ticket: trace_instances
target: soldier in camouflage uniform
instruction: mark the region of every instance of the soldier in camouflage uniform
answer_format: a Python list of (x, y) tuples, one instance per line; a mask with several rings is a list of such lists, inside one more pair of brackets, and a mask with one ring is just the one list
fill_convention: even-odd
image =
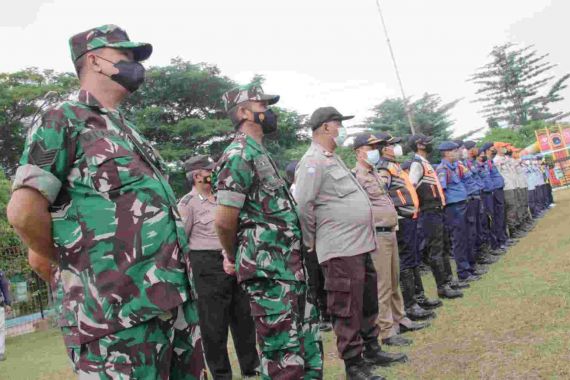
[(266, 106), (276, 103), (280, 97), (265, 94), (258, 85), (250, 85), (234, 89), (224, 94), (225, 107), (237, 131), (235, 139), (225, 150), (214, 173), (218, 199), (215, 224), (222, 244), (230, 259), (234, 259), (238, 281), (245, 289), (249, 296), (252, 315), (255, 321), (258, 341), (261, 353), (261, 371), (263, 379), (322, 379), (322, 347), (318, 327), (318, 312), (313, 303), (307, 299), (307, 288), (301, 248), (301, 232), (293, 198), (290, 193), (285, 182), (278, 173), (275, 164), (262, 144), (263, 135), (276, 131), (277, 125), (276, 115)]
[(70, 39), (71, 54), (80, 80), (81, 89), (77, 100), (65, 102), (46, 112), (41, 123), (30, 130), (13, 186), (14, 191), (8, 212), (10, 220), (26, 244), (38, 254), (58, 264), (64, 291), (60, 324), (69, 341), (68, 346), (80, 378), (153, 379), (196, 379), (204, 376), (204, 365), (186, 238), (173, 192), (165, 177), (165, 165), (156, 151), (117, 107), (124, 98), (144, 81), (144, 68), (139, 62), (149, 57), (152, 51), (151, 44), (131, 42), (123, 30), (113, 25), (106, 25), (77, 34)]

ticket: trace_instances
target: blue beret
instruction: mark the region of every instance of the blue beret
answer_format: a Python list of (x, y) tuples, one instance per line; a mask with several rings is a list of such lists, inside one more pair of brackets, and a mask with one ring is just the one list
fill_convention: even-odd
[(457, 144), (451, 141), (444, 141), (438, 146), (438, 150), (443, 151), (448, 151), (456, 149), (459, 147)]
[(488, 142), (484, 144), (483, 145), (481, 148), (484, 152), (485, 151), (489, 149), (494, 146), (493, 142)]
[(475, 147), (476, 143), (473, 141), (467, 140), (469, 141), (465, 141), (464, 144), (465, 148), (469, 149), (473, 149), (471, 148)]

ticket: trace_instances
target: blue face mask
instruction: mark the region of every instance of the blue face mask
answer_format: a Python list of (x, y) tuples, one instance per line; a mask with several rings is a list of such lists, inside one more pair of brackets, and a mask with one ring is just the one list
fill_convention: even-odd
[(339, 147), (343, 145), (347, 137), (347, 131), (345, 127), (343, 126), (341, 126), (338, 131), (338, 136), (335, 137), (334, 140), (337, 146), (339, 146)]
[(371, 165), (374, 166), (379, 162), (380, 156), (379, 151), (376, 149), (366, 152), (367, 153), (367, 157), (366, 161)]

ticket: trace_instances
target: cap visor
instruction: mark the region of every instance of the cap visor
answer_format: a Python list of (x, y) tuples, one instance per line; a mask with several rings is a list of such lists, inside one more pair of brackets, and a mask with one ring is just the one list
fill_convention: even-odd
[(342, 117), (335, 119), (339, 121), (349, 120), (354, 118), (354, 115), (348, 115), (346, 116), (340, 116)]
[(400, 142), (402, 141), (401, 137), (392, 137), (391, 139), (386, 142), (390, 144), (395, 144)]
[(153, 49), (152, 45), (148, 43), (141, 43), (129, 41), (123, 41), (121, 42), (112, 43), (105, 46), (108, 47), (122, 49), (128, 49), (133, 51), (134, 59), (137, 61), (143, 61), (149, 58), (152, 53)]
[(273, 95), (265, 94), (260, 96), (261, 100), (262, 101), (266, 101), (268, 105), (272, 105), (277, 103), (279, 101), (280, 97), (279, 95)]
[(202, 169), (207, 170), (211, 170), (215, 169), (217, 164), (215, 163), (217, 162), (213, 162)]

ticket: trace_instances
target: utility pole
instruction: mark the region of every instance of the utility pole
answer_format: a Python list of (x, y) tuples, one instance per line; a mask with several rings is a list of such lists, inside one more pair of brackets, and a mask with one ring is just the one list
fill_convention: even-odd
[(387, 43), (393, 64), (395, 72), (399, 85), (408, 121), (412, 134), (415, 135), (415, 129), (413, 123), (410, 109), (404, 89), (395, 57), (385, 22), (382, 11), (380, 5), (380, 1), (376, 0), (376, 4), (381, 21), (383, 30)]

